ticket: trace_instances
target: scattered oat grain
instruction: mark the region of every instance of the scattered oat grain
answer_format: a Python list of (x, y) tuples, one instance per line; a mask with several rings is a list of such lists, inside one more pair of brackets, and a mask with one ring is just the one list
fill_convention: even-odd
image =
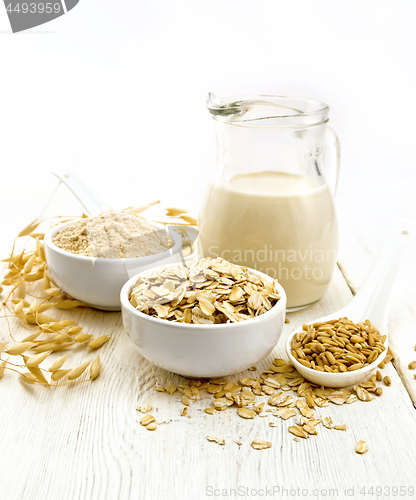
[(64, 355), (66, 356), (61, 356), (56, 359), (49, 368), (48, 371), (50, 372), (54, 372), (60, 369), (65, 362), (68, 358), (68, 355)]
[(94, 380), (95, 379), (99, 376), (101, 368), (100, 358), (98, 354), (95, 359), (93, 361), (90, 367), (90, 380)]
[(86, 362), (85, 362), (76, 368), (71, 371), (68, 375), (68, 380), (74, 380), (80, 377), (84, 372), (91, 362), (92, 361), (88, 361)]
[(109, 336), (101, 336), (93, 339), (88, 345), (88, 347), (92, 349), (96, 349), (100, 347), (110, 340), (111, 337)]

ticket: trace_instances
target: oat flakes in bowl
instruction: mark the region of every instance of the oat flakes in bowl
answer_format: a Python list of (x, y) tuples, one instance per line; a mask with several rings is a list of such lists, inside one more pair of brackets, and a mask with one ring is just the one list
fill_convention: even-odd
[(213, 324), (234, 323), (255, 318), (268, 311), (281, 299), (280, 290), (277, 285), (277, 281), (268, 277), (264, 278), (250, 271), (245, 267), (239, 266), (219, 258), (215, 259), (207, 258), (183, 266), (166, 267), (139, 277), (130, 295), (130, 303), (139, 311), (154, 317), (166, 320), (194, 324)]
[(190, 377), (212, 377), (229, 375), (250, 367), (268, 355), (278, 342), (284, 321), (286, 305), (286, 295), (280, 284), (268, 276), (255, 270), (234, 265), (222, 259), (203, 259), (184, 266), (171, 265), (141, 273), (127, 282), (121, 292), (122, 311), (124, 327), (136, 347), (145, 358), (163, 368)]

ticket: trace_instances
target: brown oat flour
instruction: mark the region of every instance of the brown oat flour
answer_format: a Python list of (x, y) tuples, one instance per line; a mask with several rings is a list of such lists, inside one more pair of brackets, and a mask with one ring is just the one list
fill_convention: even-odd
[(142, 217), (128, 214), (122, 211), (109, 210), (98, 215), (82, 219), (69, 226), (58, 233), (53, 240), (54, 244), (60, 248), (71, 253), (92, 257), (113, 258), (123, 258), (142, 257), (156, 254), (168, 250), (171, 245), (165, 230), (158, 230)]

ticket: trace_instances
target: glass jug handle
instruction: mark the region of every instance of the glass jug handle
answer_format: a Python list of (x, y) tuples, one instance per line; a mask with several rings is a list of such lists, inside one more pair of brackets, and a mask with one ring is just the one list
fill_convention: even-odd
[[(332, 190), (334, 197), (337, 191), (339, 178), (340, 166), (340, 143), (337, 135), (332, 128), (327, 126), (323, 156), (323, 160), (324, 174)], [(335, 169), (333, 168), (335, 163)]]

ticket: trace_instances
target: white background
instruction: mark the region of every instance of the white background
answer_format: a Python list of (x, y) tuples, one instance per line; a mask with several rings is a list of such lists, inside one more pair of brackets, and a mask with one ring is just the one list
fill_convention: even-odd
[[(342, 171), (338, 203), (357, 204), (362, 196), (374, 198), (374, 213), (361, 214), (371, 222), (376, 215), (388, 222), (391, 204), (400, 205), (408, 213), (414, 209), (415, 164), (416, 82), (415, 58), (416, 36), (416, 4), (412, 1), (263, 0), (257, 1), (233, 0), (139, 2), (135, 0), (80, 0), (78, 6), (61, 18), (27, 32), (12, 35), (4, 7), (0, 5), (0, 160), (3, 200), (0, 206), (3, 221), (13, 215), (14, 207), (27, 204), (32, 213), (39, 197), (46, 196), (54, 182), (48, 172), (53, 168), (68, 167), (81, 173), (114, 206), (138, 205), (157, 198), (197, 210), (207, 180), (215, 169), (213, 125), (204, 104), (209, 90), (220, 96), (248, 93), (267, 93), (294, 95), (319, 99), (331, 105), (330, 123), (338, 132), (342, 147)], [(18, 197), (21, 183), (33, 185), (34, 197), (30, 199)], [(390, 180), (384, 186), (378, 189), (379, 177)]]
[[(358, 290), (391, 220), (401, 216), (416, 218), (415, 174), (416, 103), (415, 94), (416, 2), (412, 0), (172, 0), (81, 0), (78, 6), (61, 18), (27, 32), (12, 35), (4, 7), (0, 4), (0, 245), (2, 255), (10, 248), (14, 234), (40, 212), (56, 184), (49, 171), (66, 166), (78, 172), (111, 204), (121, 207), (159, 199), (197, 211), (205, 184), (214, 170), (213, 124), (205, 107), (205, 95), (211, 90), (222, 96), (249, 93), (287, 94), (320, 99), (331, 106), (330, 123), (338, 132), (342, 147), (341, 181), (337, 199), (341, 232), (340, 261), (351, 289)], [(164, 426), (151, 436), (141, 434), (134, 408), (136, 397), (140, 404), (157, 401), (152, 386), (155, 372), (127, 348), (118, 317), (89, 312), (91, 331), (121, 335), (110, 349), (103, 352), (104, 377), (97, 381), (103, 389), (57, 399), (50, 390), (34, 399), (20, 385), (3, 387), (13, 397), (5, 398), (16, 410), (3, 412), (4, 455), (7, 461), (0, 479), (17, 493), (28, 492), (36, 498), (45, 498), (45, 492), (57, 491), (64, 497), (84, 498), (93, 490), (93, 499), (108, 496), (125, 498), (128, 492), (170, 491), (164, 497), (196, 498), (208, 480), (234, 486), (235, 478), (258, 487), (277, 477), (289, 478), (286, 483), (334, 487), (333, 478), (343, 478), (336, 486), (364, 481), (360, 484), (401, 484), (412, 475), (413, 408), (395, 369), (388, 365), (393, 387), (384, 389), (381, 406), (333, 408), (335, 422), (348, 422), (348, 432), (324, 436), (306, 452), (286, 432), (270, 451), (275, 455), (242, 455), (236, 447), (207, 447), (203, 434), (245, 435), (247, 449), (250, 432), (241, 418), (231, 430), (224, 421), (212, 432), (209, 419), (177, 422), (179, 427)], [(391, 306), (389, 332), (399, 373), (414, 398), (415, 379), (406, 366), (414, 358), (415, 259), (405, 266)], [(335, 310), (351, 298), (339, 271), (323, 302), (292, 317), (299, 324)], [(360, 458), (352, 450), (359, 438), (369, 442), (370, 452)], [(259, 422), (255, 437), (267, 436)], [(109, 373), (127, 373), (126, 377), (108, 377)], [(20, 478), (9, 480), (17, 470)]]

